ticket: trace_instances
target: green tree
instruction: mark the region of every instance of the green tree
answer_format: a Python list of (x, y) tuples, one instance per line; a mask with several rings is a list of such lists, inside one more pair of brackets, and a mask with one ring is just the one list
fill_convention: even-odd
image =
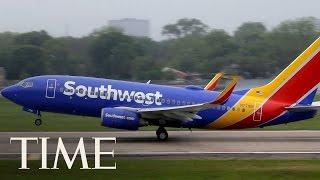
[(34, 32), (30, 32), (17, 35), (15, 39), (15, 43), (17, 44), (26, 45), (30, 45), (39, 46), (43, 45), (46, 41), (51, 39), (51, 36), (48, 35), (46, 31), (42, 31), (36, 32), (38, 31), (32, 31)]
[(271, 54), (269, 57), (276, 60), (277, 64), (276, 66), (281, 67), (280, 70), (291, 62), (309, 45), (317, 38), (318, 38), (320, 34), (318, 30), (315, 25), (315, 18), (297, 18), (299, 19), (285, 21), (273, 29), (269, 34), (267, 38), (268, 46), (268, 50)]
[(47, 70), (47, 64), (45, 60), (45, 58), (47, 55), (46, 51), (42, 48), (36, 46), (30, 45), (23, 45), (13, 49), (11, 53), (10, 59), (7, 63), (7, 75), (9, 79), (19, 79), (26, 78), (26, 77), (39, 75), (46, 74)]
[(8, 46), (12, 46), (13, 42), (14, 44), (15, 39), (18, 34), (17, 33), (7, 32), (2, 32), (4, 33), (0, 33), (0, 52), (3, 48), (7, 48)]
[(186, 18), (182, 18), (184, 19), (180, 19), (174, 24), (169, 24), (163, 27), (162, 34), (167, 36), (172, 37), (178, 38), (183, 37), (187, 35), (202, 35), (206, 33), (208, 29), (208, 26), (200, 21), (200, 20), (193, 18), (190, 19)]
[(60, 38), (55, 38), (46, 42), (44, 46), (48, 53), (48, 58), (47, 58), (49, 69), (48, 67), (49, 74), (59, 74), (80, 75), (89, 75), (91, 71), (95, 72), (89, 68), (91, 65), (91, 60), (88, 51), (90, 43), (90, 38), (86, 37), (84, 38), (62, 37)]
[(124, 35), (121, 30), (105, 26), (96, 30), (88, 36), (79, 38), (73, 37), (52, 37), (44, 31), (35, 31), (21, 34), (8, 32), (0, 33), (0, 66), (6, 67), (8, 79), (19, 79), (34, 75), (51, 74), (87, 75), (121, 79), (147, 80), (152, 79), (168, 79), (172, 78), (160, 70), (167, 66), (190, 72), (198, 72), (211, 78), (213, 73), (220, 71), (241, 75), (249, 78), (264, 77), (269, 77), (276, 74), (287, 65), (320, 35), (319, 30), (315, 24), (317, 19), (308, 17), (283, 22), (271, 30), (267, 30), (263, 24), (258, 22), (248, 22), (243, 24), (231, 35), (222, 30), (214, 29), (210, 31), (207, 25), (196, 19), (181, 19), (164, 27), (162, 33), (167, 36), (174, 37), (158, 42), (153, 41), (147, 38), (141, 38)]
[(111, 32), (109, 33), (105, 33), (98, 36), (94, 39), (91, 48), (90, 52), (93, 62), (93, 68), (97, 70), (97, 75), (105, 77), (120, 78), (128, 79), (132, 77), (132, 67), (134, 64), (134, 59), (139, 56), (144, 56), (147, 52), (147, 46), (143, 46), (146, 44), (147, 40), (143, 40), (138, 38), (128, 36), (123, 34), (119, 32)]
[(261, 23), (259, 22), (246, 22), (248, 23), (244, 23), (235, 31), (234, 35), (235, 41), (242, 45), (245, 44), (250, 43), (254, 43), (261, 40), (267, 31), (266, 27)]
[(121, 33), (123, 33), (123, 29), (121, 29), (116, 27), (110, 26), (103, 26), (99, 28), (94, 30), (89, 36), (93, 36), (94, 37), (99, 36), (105, 34), (116, 32)]
[(171, 67), (176, 68), (183, 71), (194, 72), (201, 71), (201, 67), (206, 58), (206, 52), (208, 52), (207, 45), (204, 38), (201, 38), (197, 36), (188, 36), (181, 38), (172, 40), (166, 44), (166, 50), (164, 59), (166, 59), (163, 66), (167, 66)]
[(222, 71), (225, 65), (229, 65), (232, 61), (233, 60), (229, 57), (225, 57), (227, 56), (236, 52), (237, 52), (238, 48), (236, 44), (235, 44), (232, 36), (231, 36), (223, 30), (213, 30), (207, 34), (204, 39), (205, 39), (206, 45), (206, 51), (205, 60), (202, 64), (202, 71), (211, 76), (212, 76), (213, 71), (214, 72)]

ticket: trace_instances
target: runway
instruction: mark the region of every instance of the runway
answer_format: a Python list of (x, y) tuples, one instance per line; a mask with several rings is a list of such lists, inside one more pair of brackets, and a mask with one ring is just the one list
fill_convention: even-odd
[[(67, 150), (70, 155), (74, 153), (80, 137), (84, 138), (86, 152), (92, 156), (94, 155), (94, 141), (91, 137), (116, 137), (116, 145), (112, 142), (101, 142), (101, 150), (108, 151), (114, 149), (116, 158), (151, 158), (170, 159), (174, 158), (181, 159), (196, 159), (200, 158), (211, 159), (320, 159), (320, 131), (192, 131), (169, 131), (169, 140), (165, 142), (158, 142), (154, 131), (136, 131), (132, 132), (124, 131), (120, 132), (0, 132), (0, 159), (13, 159), (20, 158), (21, 148), (21, 143), (18, 141), (13, 141), (10, 145), (10, 137), (51, 137), (48, 141), (48, 151), (49, 157), (55, 155), (56, 151), (58, 138), (61, 137)], [(41, 149), (41, 142), (29, 141), (27, 151), (30, 155), (28, 157), (40, 157)]]

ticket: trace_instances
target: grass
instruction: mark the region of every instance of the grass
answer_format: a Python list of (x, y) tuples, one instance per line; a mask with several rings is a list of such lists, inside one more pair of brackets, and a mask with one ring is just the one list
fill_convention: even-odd
[[(78, 170), (81, 166), (81, 161), (77, 161), (71, 170), (68, 170), (62, 160), (59, 165), (60, 170), (39, 170), (41, 163), (40, 161), (28, 161), (28, 166), (31, 170), (18, 170), (21, 161), (0, 161), (0, 175), (2, 179), (33, 179), (31, 180), (44, 179), (48, 180), (53, 179), (77, 179), (77, 180), (93, 178), (97, 180), (102, 179), (181, 179), (185, 180), (190, 179), (272, 179), (320, 179), (320, 163), (316, 160), (226, 160), (154, 160), (117, 160), (117, 170)], [(93, 162), (89, 162), (89, 167), (93, 167)], [(48, 162), (48, 166), (52, 166), (53, 162)], [(107, 165), (108, 162), (102, 162), (102, 165)]]
[(100, 120), (97, 118), (84, 117), (67, 115), (50, 113), (42, 113), (43, 125), (37, 128), (33, 123), (36, 115), (22, 111), (22, 107), (19, 106), (3, 98), (0, 98), (0, 131), (67, 131), (71, 130), (78, 131), (91, 131), (89, 130), (99, 131), (106, 130), (100, 126)]
[[(113, 131), (117, 129), (102, 127), (100, 124), (100, 119), (96, 118), (77, 116), (60, 114), (48, 113), (42, 113), (43, 125), (37, 128), (33, 123), (36, 116), (30, 113), (24, 112), (21, 107), (14, 104), (15, 103), (10, 102), (3, 98), (0, 98), (0, 132), (7, 131)], [(318, 115), (312, 119), (281, 125), (266, 127), (260, 130), (320, 130), (320, 115)], [(151, 126), (147, 127), (139, 128), (142, 130), (156, 130), (157, 127), (152, 127)], [(179, 130), (181, 129), (175, 128), (168, 128), (168, 130)]]

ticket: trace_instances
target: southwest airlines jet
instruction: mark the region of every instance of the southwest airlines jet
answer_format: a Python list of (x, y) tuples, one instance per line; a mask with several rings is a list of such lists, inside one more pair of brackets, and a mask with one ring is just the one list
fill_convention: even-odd
[(266, 85), (245, 90), (238, 91), (234, 90), (239, 77), (233, 77), (223, 91), (216, 91), (217, 84), (224, 74), (219, 73), (203, 88), (195, 86), (189, 86), (181, 88), (145, 83), (139, 83), (97, 78), (74, 76), (49, 75), (27, 78), (16, 84), (1, 90), (3, 96), (17, 104), (22, 106), (25, 111), (33, 113), (39, 117), (35, 121), (35, 125), (41, 125), (40, 112), (46, 112), (63, 113), (86, 116), (100, 117), (102, 126), (128, 130), (136, 130), (140, 127), (150, 125), (159, 126), (156, 134), (159, 140), (165, 140), (169, 137), (165, 127), (199, 128), (210, 129), (237, 129), (261, 127), (280, 124), (312, 118), (320, 107), (320, 102), (313, 102), (320, 79), (320, 37), (313, 43), (274, 79)]

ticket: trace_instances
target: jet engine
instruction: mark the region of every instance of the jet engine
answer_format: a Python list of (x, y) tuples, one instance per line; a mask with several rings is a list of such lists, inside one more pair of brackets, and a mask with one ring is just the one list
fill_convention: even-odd
[(139, 114), (137, 113), (126, 110), (114, 108), (103, 108), (101, 114), (102, 122), (102, 126), (120, 129), (131, 130), (138, 130), (139, 127), (147, 124), (143, 120), (142, 121)]

